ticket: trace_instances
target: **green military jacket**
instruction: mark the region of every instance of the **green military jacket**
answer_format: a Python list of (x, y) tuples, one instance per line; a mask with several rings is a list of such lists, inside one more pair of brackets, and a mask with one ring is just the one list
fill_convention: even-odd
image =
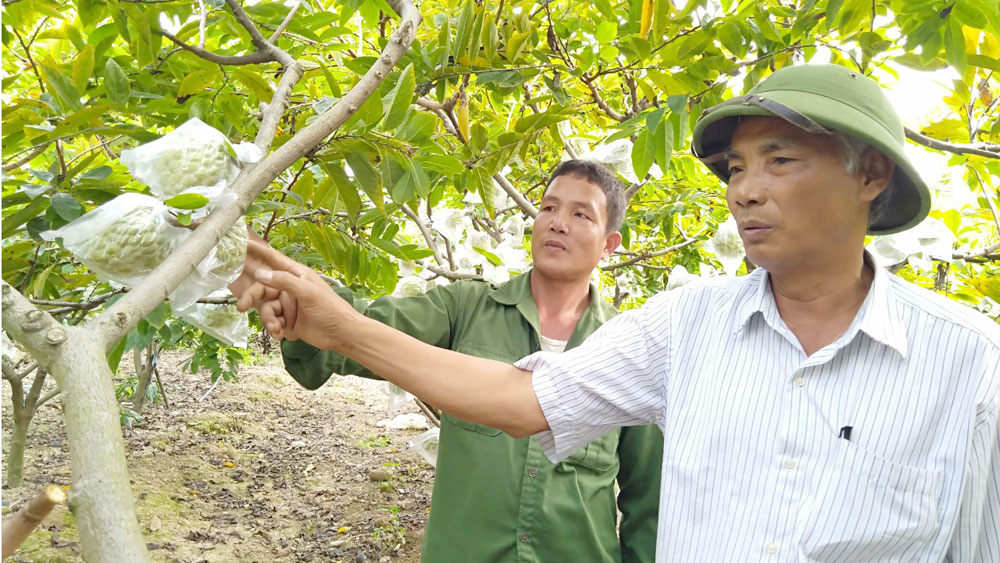
[[(558, 464), (552, 464), (542, 452), (535, 438), (515, 439), (493, 428), (443, 415), (430, 514), (424, 537), (422, 559), (424, 563), (475, 563), (650, 562), (654, 561), (663, 440), (660, 430), (653, 426), (622, 428), (597, 439)], [(354, 300), (348, 289), (338, 289), (338, 293), (366, 315), (435, 346), (510, 363), (540, 349), (538, 314), (530, 289), (528, 273), (497, 287), (477, 281), (457, 282), (411, 298), (382, 297), (370, 303)], [(361, 365), (345, 357), (298, 342), (285, 342), (281, 345), (286, 369), (299, 383), (313, 390), (335, 373), (377, 377)], [(579, 320), (566, 348), (575, 347), (617, 312), (591, 288), (591, 304)], [(619, 509), (622, 515), (619, 540), (617, 529)], [(616, 500), (615, 480), (621, 488)]]

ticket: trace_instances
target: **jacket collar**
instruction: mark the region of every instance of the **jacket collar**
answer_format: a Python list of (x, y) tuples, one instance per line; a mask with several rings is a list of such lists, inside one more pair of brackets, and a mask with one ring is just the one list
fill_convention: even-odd
[[(489, 295), (496, 302), (504, 305), (515, 306), (528, 323), (532, 326), (536, 334), (540, 334), (539, 319), (537, 307), (531, 292), (530, 277), (533, 269), (525, 273), (517, 276), (502, 284), (491, 288)], [(580, 343), (599, 326), (614, 316), (617, 312), (612, 306), (601, 298), (600, 293), (595, 284), (590, 284), (590, 303), (582, 315), (568, 343), (567, 348), (575, 346)]]

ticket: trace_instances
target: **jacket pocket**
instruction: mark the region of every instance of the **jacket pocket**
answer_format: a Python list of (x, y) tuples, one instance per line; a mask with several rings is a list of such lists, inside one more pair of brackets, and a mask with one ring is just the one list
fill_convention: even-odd
[(800, 560), (824, 562), (911, 561), (926, 553), (938, 533), (939, 523), (939, 503), (944, 477), (942, 471), (905, 466), (882, 458), (846, 440), (838, 440), (835, 462), (825, 471), (816, 494), (805, 503), (800, 532)]

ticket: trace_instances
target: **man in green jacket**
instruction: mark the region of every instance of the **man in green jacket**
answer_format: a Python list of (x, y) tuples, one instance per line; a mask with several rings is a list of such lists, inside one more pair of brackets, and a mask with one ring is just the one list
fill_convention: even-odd
[[(430, 517), (424, 536), (422, 560), (429, 563), (584, 562), (650, 562), (654, 559), (663, 437), (655, 426), (623, 428), (599, 437), (557, 465), (549, 462), (534, 438), (514, 439), (498, 430), (444, 414), (442, 422)], [(368, 316), (427, 343), (464, 353), (511, 363), (538, 350), (561, 351), (578, 345), (616, 312), (588, 282), (596, 265), (619, 245), (625, 202), (620, 182), (601, 165), (584, 161), (567, 161), (554, 170), (534, 224), (532, 242), (533, 270), (497, 287), (478, 281), (458, 282), (412, 298), (381, 297), (370, 304), (354, 300), (349, 290), (339, 289), (338, 294)], [(317, 349), (301, 341), (283, 341), (282, 350), (287, 371), (308, 389), (321, 386), (333, 373), (378, 377), (361, 365), (341, 355)], [(281, 317), (277, 300), (264, 304), (264, 296), (247, 287), (255, 269), (248, 264), (247, 278), (233, 286), (242, 306), (257, 305), (264, 321)], [(272, 260), (285, 258), (261, 243), (253, 243), (252, 251), (273, 253)], [(616, 531), (618, 509), (621, 513), (620, 536)], [(620, 489), (616, 500), (615, 481)]]

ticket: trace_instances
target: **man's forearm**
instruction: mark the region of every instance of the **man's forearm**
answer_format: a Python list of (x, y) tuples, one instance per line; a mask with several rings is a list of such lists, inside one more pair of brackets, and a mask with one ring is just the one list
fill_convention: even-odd
[(528, 436), (548, 428), (531, 383), (531, 373), (502, 362), (470, 356), (426, 344), (406, 334), (359, 314), (345, 331), (350, 333), (333, 339), (330, 348), (357, 361), (375, 373), (447, 412), (465, 420), (498, 428), (517, 438)]

